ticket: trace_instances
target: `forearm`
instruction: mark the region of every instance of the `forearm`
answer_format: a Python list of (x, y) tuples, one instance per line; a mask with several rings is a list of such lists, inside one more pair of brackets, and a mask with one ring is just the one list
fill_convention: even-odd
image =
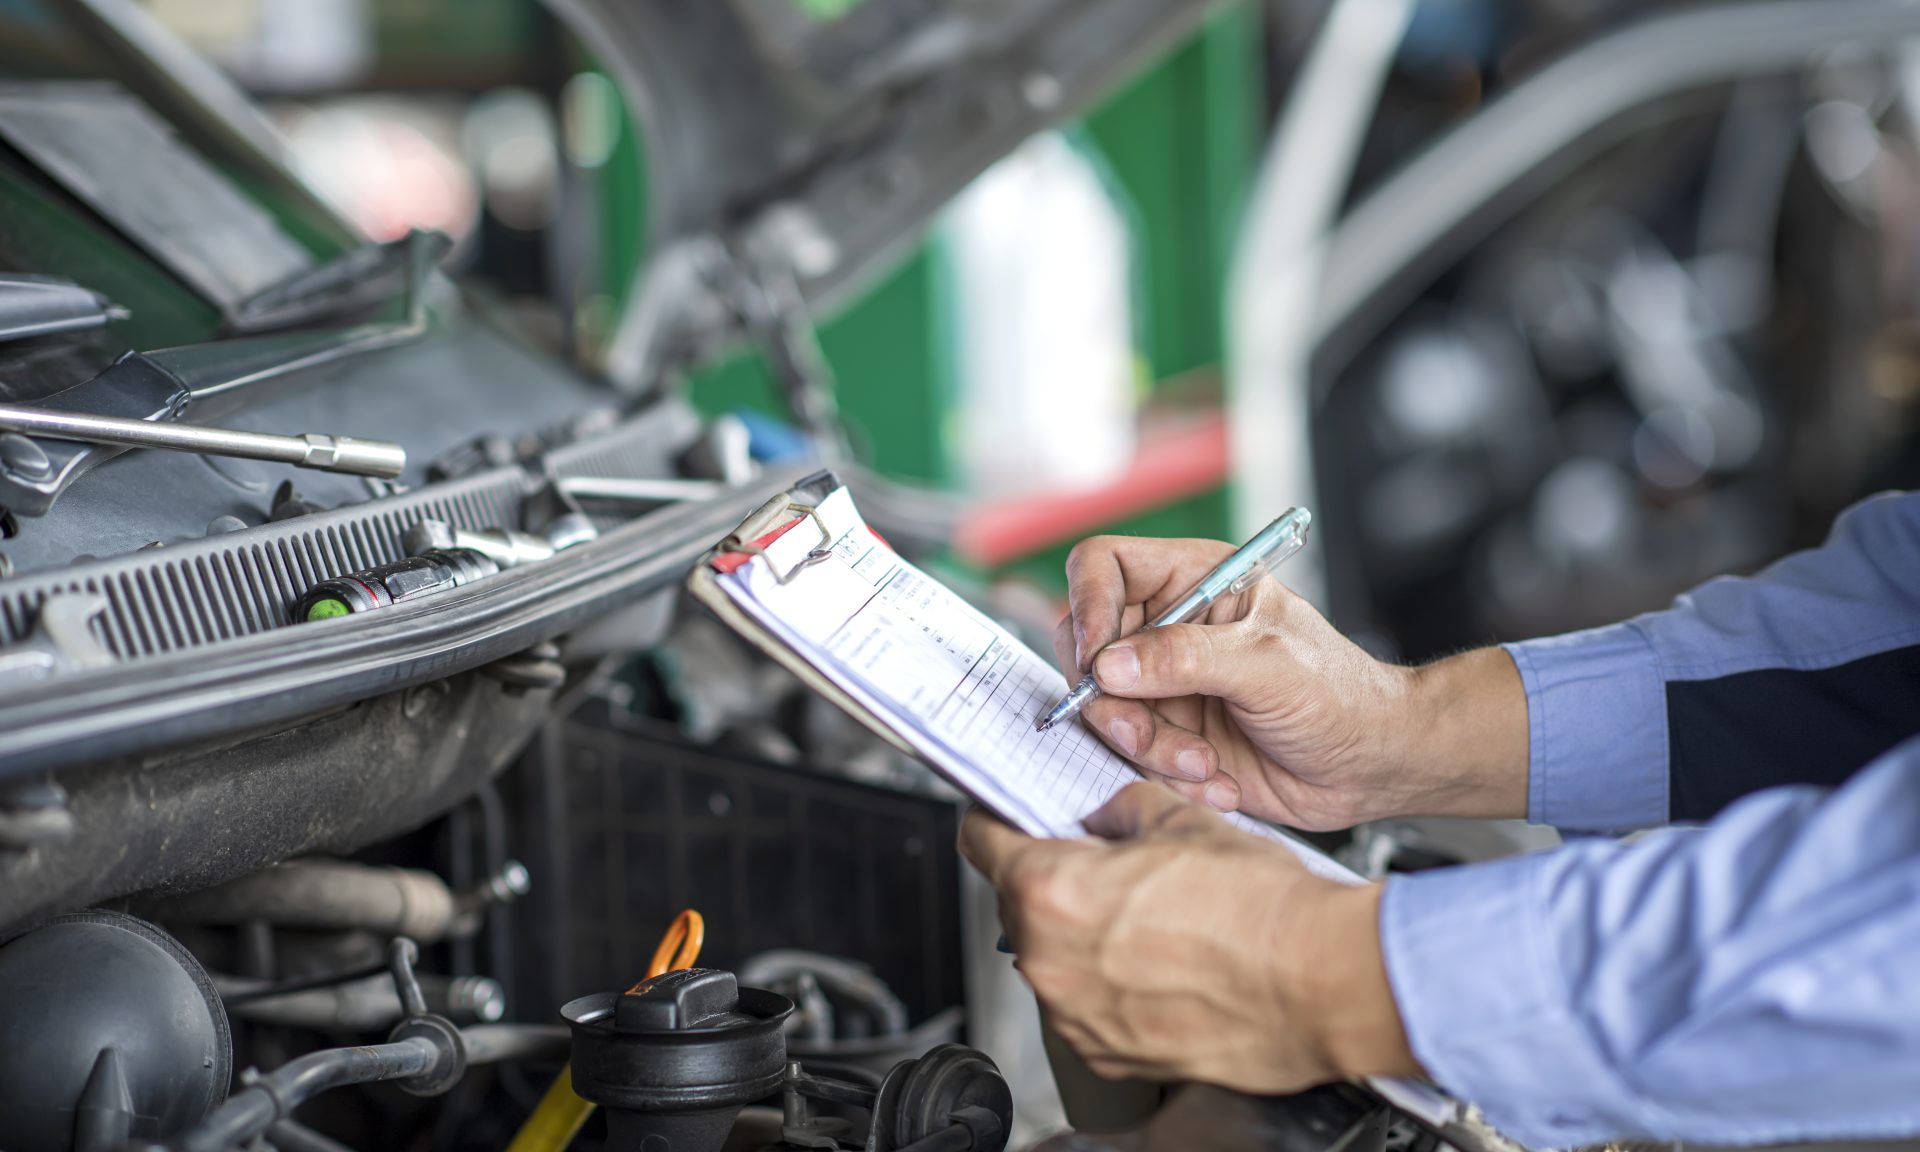
[(1428, 792), (1418, 805), (1418, 814), (1493, 819), (1520, 818), (1527, 815), (1529, 753), (1527, 696), (1512, 659), (1503, 649), (1491, 648), (1465, 653), (1409, 670), (1408, 706), (1395, 729), (1390, 756), (1408, 778), (1419, 778)]
[(1736, 1145), (1885, 1137), (1920, 1133), (1920, 1107), (1910, 1089), (1920, 1075), (1920, 911), (1910, 895), (1920, 883), (1920, 740), (1903, 746), (1834, 795), (1797, 788), (1749, 798), (1703, 831), (1674, 832), (1629, 845), (1589, 842), (1558, 852), (1392, 879), (1382, 899), (1381, 945), (1411, 1050), (1441, 1085), (1480, 1105), (1510, 1136), (1532, 1145), (1562, 1147), (1638, 1138)]
[(1351, 887), (1314, 883), (1303, 897), (1304, 905), (1285, 918), (1286, 932), (1270, 943), (1283, 1020), (1296, 1023), (1308, 1033), (1308, 1042), (1323, 1063), (1344, 1078), (1423, 1075), (1412, 1053), (1390, 985), (1382, 948), (1379, 885)]

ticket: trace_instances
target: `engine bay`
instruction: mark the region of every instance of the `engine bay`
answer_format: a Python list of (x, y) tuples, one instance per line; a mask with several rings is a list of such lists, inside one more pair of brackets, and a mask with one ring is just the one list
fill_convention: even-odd
[[(323, 117), (269, 69), (242, 87), (180, 38), (206, 11), (130, 0), (18, 0), (0, 6), (0, 1147), (10, 1152), (566, 1152), (1188, 1152), (1490, 1152), (1517, 1148), (1465, 1103), (1346, 1080), (1287, 1097), (1099, 1078), (1045, 1024), (1000, 935), (993, 892), (954, 848), (967, 797), (739, 640), (685, 593), (688, 569), (754, 513), (824, 467), (845, 478), (875, 532), (1044, 653), (1061, 603), (1005, 574), (1059, 561), (1067, 530), (1091, 535), (1140, 475), (1031, 502), (975, 499), (879, 465), (816, 322), (881, 285), (910, 303), (873, 324), (939, 327), (950, 248), (916, 249), (951, 203), (1031, 137), (1122, 99), (1145, 66), (1223, 18), (1202, 0), (545, 0), (539, 48), (617, 103), (646, 188), (609, 206), (570, 168), (547, 205), (577, 248), (637, 234), (620, 290), (556, 319), (471, 273), (476, 235), (410, 223), (376, 236), (333, 199), (281, 130)], [(1573, 628), (1779, 553), (1867, 486), (1913, 474), (1895, 370), (1913, 350), (1901, 259), (1870, 289), (1828, 256), (1895, 248), (1904, 186), (1796, 167), (1797, 70), (1846, 72), (1860, 47), (1920, 28), (1910, 4), (1858, 2), (1836, 22), (1789, 2), (1745, 44), (1741, 13), (1710, 5), (1639, 33), (1547, 4), (1546, 27), (1595, 39), (1480, 112), (1481, 89), (1407, 51), (1402, 80), (1370, 94), (1356, 44), (1274, 16), (1251, 57), (1321, 77), (1329, 125), (1373, 99), (1387, 128), (1311, 152), (1326, 188), (1247, 170), (1231, 195), (1190, 127), (1166, 129), (1182, 148), (1143, 165), (1244, 231), (1280, 286), (1325, 272), (1319, 312), (1218, 256), (1202, 307), (1191, 282), (1168, 292), (1218, 355), (1173, 377), (1210, 415), (1140, 419), (1146, 479), (1184, 494), (1173, 513), (1225, 523), (1246, 511), (1209, 494), (1252, 478), (1299, 486), (1331, 513), (1297, 585), (1381, 658), (1416, 661), (1495, 634)], [(1386, 822), (1311, 839), (1371, 878), (1542, 847), (1532, 829)], [(1552, 124), (1594, 59), (1643, 53), (1674, 29), (1728, 44), (1721, 58), (1634, 73), (1640, 87)], [(1793, 355), (1860, 365), (1843, 386), (1764, 387), (1766, 293), (1811, 334)], [(705, 402), (690, 380), (752, 360), (778, 419)], [(576, 290), (580, 253), (512, 234), (492, 258)], [(1807, 81), (1816, 109), (1892, 107), (1850, 72)], [(1891, 315), (1881, 330), (1803, 302), (1827, 277), (1855, 312)], [(1132, 255), (1167, 266), (1221, 238), (1196, 230)], [(1719, 211), (1763, 177), (1780, 186), (1774, 214)], [(583, 131), (571, 81), (548, 133), (563, 152)], [(1686, 252), (1695, 198), (1736, 221)], [(1654, 288), (1677, 293), (1674, 315), (1606, 310)], [(1279, 145), (1327, 142), (1268, 108)], [(1804, 438), (1780, 431), (1807, 409), (1830, 417)], [(1647, 384), (1676, 361), (1696, 391)], [(1039, 540), (1007, 564), (992, 541)], [(431, 73), (410, 96), (444, 104)], [(1114, 220), (1148, 211), (1116, 194)]]

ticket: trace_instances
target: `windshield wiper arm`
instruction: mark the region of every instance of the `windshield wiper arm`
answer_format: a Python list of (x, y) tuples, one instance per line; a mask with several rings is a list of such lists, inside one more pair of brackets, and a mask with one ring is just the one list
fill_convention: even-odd
[(410, 276), (438, 265), (454, 245), (451, 239), (438, 231), (414, 229), (400, 239), (384, 243), (364, 245), (316, 267), (301, 272), (240, 302), (229, 315), (226, 327), (231, 333), (246, 334), (282, 328), (379, 304), (397, 296), (408, 287)]
[(14, 273), (0, 274), (0, 343), (10, 341), (102, 327), (111, 321), (126, 318), (131, 314), (100, 294), (71, 281), (50, 277)]

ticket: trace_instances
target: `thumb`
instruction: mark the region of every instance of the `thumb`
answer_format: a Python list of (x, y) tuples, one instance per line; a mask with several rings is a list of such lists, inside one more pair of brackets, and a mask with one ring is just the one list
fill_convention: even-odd
[(1244, 654), (1239, 623), (1216, 625), (1181, 624), (1143, 630), (1106, 646), (1095, 657), (1092, 669), (1102, 691), (1114, 696), (1138, 699), (1166, 699), (1198, 694), (1238, 700), (1248, 694), (1258, 673)]
[(1216, 816), (1162, 785), (1141, 781), (1123, 788), (1083, 821), (1085, 828), (1094, 835), (1109, 840), (1135, 839), (1155, 832), (1211, 829), (1219, 822)]

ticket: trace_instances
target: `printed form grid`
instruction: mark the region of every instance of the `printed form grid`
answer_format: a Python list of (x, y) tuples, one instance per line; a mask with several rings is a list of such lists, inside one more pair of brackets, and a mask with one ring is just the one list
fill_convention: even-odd
[[(936, 728), (958, 751), (978, 763), (1019, 767), (1028, 798), (1044, 805), (1063, 822), (1071, 824), (1137, 776), (1079, 727), (1063, 727), (1044, 734), (1034, 730), (1033, 720), (1049, 709), (1063, 690), (1065, 681), (1031, 654), (998, 639), (951, 695), (952, 707), (943, 707), (932, 717)], [(984, 689), (986, 700), (975, 700)]]
[(1130, 766), (1079, 726), (1064, 726), (1039, 734), (1034, 723), (1067, 689), (1064, 677), (947, 587), (861, 533), (850, 532), (834, 544), (829, 559), (809, 567), (790, 583), (779, 583), (755, 560), (726, 582), (747, 592), (743, 600), (785, 633), (809, 636), (820, 668), (845, 687), (856, 685), (892, 714), (939, 743), (975, 777), (1017, 802), (1053, 835), (1075, 835), (1081, 818), (1126, 784), (1139, 778)]

